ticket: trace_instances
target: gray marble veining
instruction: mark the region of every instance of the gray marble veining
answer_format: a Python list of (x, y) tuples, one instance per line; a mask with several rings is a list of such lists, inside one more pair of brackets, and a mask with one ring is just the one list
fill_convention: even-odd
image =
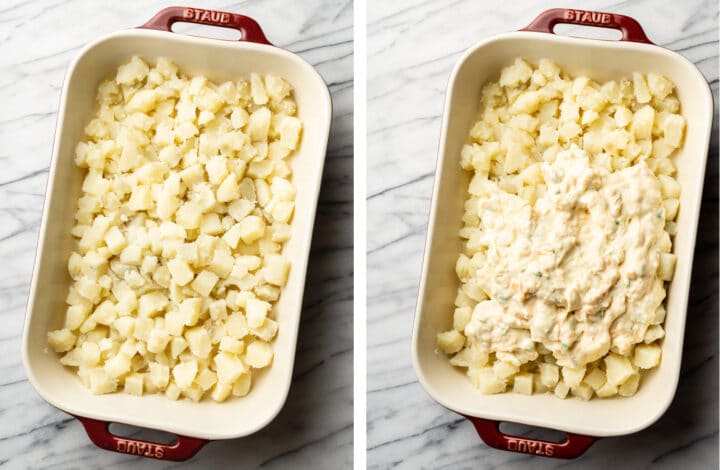
[[(331, 88), (334, 104), (334, 118), (309, 269), (293, 385), (285, 409), (267, 428), (247, 438), (208, 444), (196, 457), (180, 466), (187, 468), (350, 468), (352, 460), (352, 156), (352, 104), (353, 4), (351, 0), (317, 0), (298, 2), (279, 0), (247, 1), (218, 0), (194, 2), (126, 0), (111, 3), (88, 0), (4, 0), (0, 5), (0, 229), (0, 321), (3, 326), (0, 336), (0, 467), (11, 469), (40, 468), (126, 468), (167, 468), (172, 464), (103, 451), (92, 445), (78, 422), (44, 402), (28, 383), (20, 360), (21, 332), (39, 226), (59, 95), (66, 68), (84, 44), (104, 34), (142, 24), (164, 6), (188, 3), (216, 9), (243, 13), (255, 18), (273, 43), (297, 53), (314, 65)], [(199, 27), (187, 27), (186, 32), (199, 35)]]
[[(368, 468), (476, 469), (624, 468), (718, 469), (718, 164), (717, 113), (718, 77), (718, 4), (713, 1), (585, 1), (581, 7), (627, 14), (639, 20), (652, 41), (681, 53), (698, 66), (710, 84), (716, 99), (716, 120), (706, 174), (685, 341), (682, 375), (675, 400), (666, 414), (654, 426), (633, 435), (599, 440), (583, 457), (575, 461), (559, 461), (494, 450), (482, 444), (470, 423), (431, 400), (417, 381), (411, 364), (410, 337), (431, 195), (444, 94), (450, 71), (462, 53), (482, 38), (523, 27), (542, 10), (555, 7), (578, 6), (578, 2), (542, 0), (515, 2), (455, 0), (381, 2), (370, 0), (368, 14), (368, 321)], [(525, 427), (515, 428), (516, 432), (529, 433)], [(538, 430), (528, 434), (538, 438)]]

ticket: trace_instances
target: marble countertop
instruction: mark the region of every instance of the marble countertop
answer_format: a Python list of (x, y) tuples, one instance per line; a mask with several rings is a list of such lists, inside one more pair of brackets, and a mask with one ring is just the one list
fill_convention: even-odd
[[(594, 1), (582, 7), (610, 11), (636, 17), (652, 41), (681, 53), (697, 65), (708, 80), (716, 99), (716, 121), (707, 168), (686, 332), (682, 374), (676, 397), (667, 413), (654, 426), (633, 435), (599, 440), (583, 457), (575, 461), (560, 461), (495, 450), (483, 445), (470, 423), (431, 400), (417, 381), (410, 357), (410, 338), (432, 189), (444, 93), (450, 72), (463, 51), (481, 39), (527, 25), (540, 12), (551, 7), (578, 6), (578, 2), (554, 0), (508, 1), (406, 0), (395, 2), (370, 2), (368, 17), (368, 278), (368, 468), (494, 469), (531, 468), (663, 468), (718, 469), (718, 151), (717, 128), (718, 66), (718, 5), (711, 1)], [(514, 430), (527, 433), (527, 427)]]
[[(248, 438), (210, 443), (194, 458), (180, 466), (188, 468), (230, 468), (242, 463), (242, 468), (350, 468), (352, 460), (352, 282), (353, 278), (352, 231), (352, 103), (353, 5), (351, 0), (316, 0), (292, 3), (284, 0), (224, 1), (125, 0), (118, 2), (98, 2), (91, 0), (6, 0), (0, 6), (0, 188), (0, 258), (4, 259), (0, 277), (0, 412), (0, 467), (12, 469), (124, 468), (130, 463), (136, 468), (166, 468), (172, 464), (100, 450), (90, 442), (79, 422), (44, 402), (27, 381), (20, 357), (22, 328), (39, 225), (60, 90), (67, 67), (83, 45), (105, 34), (142, 24), (164, 6), (186, 3), (247, 14), (258, 20), (272, 43), (297, 53), (315, 66), (330, 87), (334, 103), (334, 118), (317, 217), (295, 368), (295, 377), (286, 406), (269, 426)], [(196, 25), (183, 30), (191, 34), (202, 34)]]

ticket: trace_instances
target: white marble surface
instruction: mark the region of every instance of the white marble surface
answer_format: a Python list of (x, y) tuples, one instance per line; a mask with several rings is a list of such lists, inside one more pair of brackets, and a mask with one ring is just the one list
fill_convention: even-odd
[[(21, 333), (39, 224), (60, 89), (68, 65), (84, 44), (104, 34), (142, 24), (162, 7), (186, 2), (133, 0), (102, 2), (92, 0), (3, 0), (0, 4), (0, 258), (4, 261), (0, 273), (0, 402), (0, 467), (9, 469), (46, 468), (68, 469), (73, 468), (166, 468), (171, 464), (101, 450), (92, 445), (78, 422), (44, 402), (27, 381), (20, 359)], [(249, 1), (216, 0), (187, 2), (210, 8), (244, 13), (257, 19), (272, 42), (299, 54), (315, 66), (330, 86), (334, 102), (334, 119), (308, 276), (293, 385), (285, 409), (267, 428), (248, 438), (208, 444), (196, 457), (180, 466), (187, 468), (288, 468), (350, 468), (352, 460), (352, 268), (352, 0), (317, 0), (298, 2), (285, 0)]]
[[(521, 1), (406, 0), (394, 2), (370, 1), (368, 16), (368, 160), (368, 432), (368, 468), (496, 469), (529, 468), (659, 468), (718, 469), (718, 142), (714, 136), (707, 171), (688, 319), (682, 376), (675, 401), (663, 418), (650, 428), (634, 435), (600, 440), (578, 461), (559, 461), (494, 450), (482, 444), (469, 422), (435, 403), (418, 383), (410, 361), (410, 337), (432, 188), (443, 98), (450, 71), (462, 52), (484, 37), (521, 28), (543, 9), (562, 6), (578, 6), (578, 2), (551, 0)], [(638, 18), (652, 41), (678, 51), (699, 66), (718, 98), (718, 6), (716, 1), (687, 0), (682, 2), (641, 0), (616, 2), (602, 1), (583, 2), (582, 7), (624, 13)]]

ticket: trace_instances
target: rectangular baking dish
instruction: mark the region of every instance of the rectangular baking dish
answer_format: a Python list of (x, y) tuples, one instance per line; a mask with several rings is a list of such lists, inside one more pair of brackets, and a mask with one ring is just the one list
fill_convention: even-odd
[[(23, 334), (23, 361), (29, 380), (41, 396), (51, 404), (81, 419), (91, 439), (100, 446), (112, 450), (174, 460), (184, 460), (197, 452), (208, 439), (231, 439), (254, 433), (270, 422), (278, 413), (286, 400), (292, 376), (307, 265), (331, 119), (331, 101), (328, 89), (321, 77), (309, 64), (295, 54), (271, 45), (256, 22), (242, 15), (184, 7), (171, 7), (161, 11), (141, 28), (117, 32), (101, 38), (86, 46), (70, 66), (62, 91), (38, 245)], [(74, 148), (83, 137), (83, 131), (96, 109), (95, 99), (98, 83), (114, 75), (118, 66), (136, 54), (151, 60), (161, 56), (170, 58), (189, 75), (202, 74), (215, 82), (246, 77), (252, 72), (277, 74), (288, 80), (294, 88), (299, 116), (305, 125), (301, 146), (291, 160), (297, 195), (291, 238), (283, 249), (291, 261), (290, 277), (275, 308), (280, 330), (274, 342), (275, 358), (271, 368), (258, 375), (248, 396), (218, 404), (209, 399), (195, 404), (189, 400), (171, 401), (163, 395), (133, 396), (121, 393), (96, 396), (84, 388), (76, 375), (61, 365), (56, 354), (47, 347), (47, 332), (62, 326), (69, 280), (66, 265), (74, 243), (70, 234), (84, 172), (74, 166)], [(170, 432), (179, 435), (177, 443), (168, 446), (112, 436), (107, 429), (110, 421)], [(178, 21), (235, 28), (241, 32), (240, 42), (193, 37), (171, 33), (171, 25)]]
[[(447, 408), (470, 418), (484, 441), (495, 448), (572, 459), (583, 453), (597, 437), (622, 435), (636, 432), (652, 424), (665, 412), (673, 398), (679, 378), (685, 322), (693, 256), (713, 111), (712, 96), (706, 81), (694, 65), (678, 54), (650, 43), (635, 19), (615, 14), (553, 8), (543, 13), (522, 31), (499, 35), (480, 42), (468, 50), (458, 62), (451, 75), (446, 95), (434, 188), (412, 340), (413, 362), (419, 381), (433, 398)], [(527, 396), (511, 393), (484, 396), (474, 387), (462, 371), (453, 367), (436, 346), (436, 334), (452, 328), (452, 311), (458, 283), (454, 268), (462, 243), (458, 236), (469, 179), (460, 166), (460, 151), (478, 111), (481, 85), (498, 77), (501, 68), (512, 63), (517, 56), (534, 61), (543, 58), (554, 60), (569, 74), (585, 74), (598, 81), (621, 78), (635, 71), (663, 73), (676, 84), (683, 114), (687, 120), (685, 145), (674, 157), (682, 190), (680, 210), (677, 222), (680, 230), (674, 240), (674, 250), (678, 257), (675, 275), (669, 287), (661, 366), (644, 376), (637, 394), (631, 398), (598, 399), (586, 402), (576, 399), (561, 400), (550, 394)], [(562, 444), (503, 435), (497, 425), (504, 421), (542, 427), (568, 432), (568, 439)], [(558, 36), (551, 34), (556, 23), (580, 24), (619, 29), (624, 34), (621, 41), (611, 41)]]

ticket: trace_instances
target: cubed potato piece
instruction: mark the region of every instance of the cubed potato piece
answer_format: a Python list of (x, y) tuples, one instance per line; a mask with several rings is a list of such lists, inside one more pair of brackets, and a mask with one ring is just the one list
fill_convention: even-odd
[(155, 387), (160, 390), (164, 390), (167, 386), (169, 382), (170, 374), (170, 370), (169, 366), (154, 361), (148, 363), (149, 375), (148, 374), (149, 383)]
[(554, 393), (558, 398), (565, 399), (567, 396), (570, 390), (570, 388), (564, 381), (560, 380), (556, 385), (554, 389)]
[(268, 108), (264, 107), (261, 107), (250, 114), (247, 126), (247, 134), (250, 138), (252, 142), (257, 142), (266, 141), (268, 137), (268, 131), (269, 131), (272, 114)]
[(95, 366), (99, 363), (101, 358), (100, 351), (98, 344), (94, 342), (84, 341), (80, 347), (80, 363), (85, 367), (91, 367)]
[(519, 371), (519, 367), (516, 365), (509, 362), (503, 361), (497, 361), (493, 364), (492, 368), (497, 378), (501, 380), (507, 380)]
[(74, 285), (77, 292), (79, 294), (84, 298), (88, 300), (93, 303), (99, 302), (101, 295), (102, 291), (102, 287), (94, 280), (90, 279), (86, 277), (83, 277), (76, 281)]
[(582, 381), (585, 375), (586, 371), (586, 366), (572, 368), (568, 367), (562, 367), (561, 371), (563, 380), (565, 384), (567, 384), (571, 388), (577, 387)]
[(658, 175), (657, 177), (661, 187), (661, 191), (664, 199), (675, 199), (679, 198), (680, 194), (680, 186), (678, 182), (672, 177), (664, 175)]
[(655, 115), (654, 109), (647, 104), (635, 112), (632, 122), (631, 129), (636, 139), (650, 139), (652, 136), (652, 131)]
[(117, 226), (114, 226), (109, 228), (105, 235), (104, 240), (108, 248), (113, 255), (119, 255), (122, 251), (127, 245), (126, 239), (120, 230)]
[(658, 275), (662, 280), (667, 281), (671, 281), (673, 277), (676, 263), (677, 259), (677, 255), (670, 253), (661, 253), (659, 258)]
[(671, 199), (664, 199), (663, 204), (665, 211), (665, 219), (668, 221), (673, 221), (677, 216), (679, 208), (679, 199), (675, 198)]
[(172, 281), (179, 286), (185, 286), (193, 280), (194, 276), (194, 272), (186, 262), (179, 258), (174, 258), (167, 263), (167, 267), (172, 277)]
[(454, 329), (462, 333), (469, 322), (472, 316), (472, 309), (469, 307), (464, 307), (460, 308), (456, 308), (453, 315), (453, 325)]
[(271, 255), (265, 259), (264, 277), (267, 282), (274, 285), (282, 287), (286, 284), (290, 268), (290, 263), (288, 259), (281, 255)]
[(217, 375), (211, 370), (207, 368), (203, 368), (197, 375), (196, 380), (197, 385), (205, 391), (206, 391), (213, 387), (214, 384), (217, 383)]
[(148, 341), (150, 333), (154, 325), (152, 318), (142, 317), (136, 319), (133, 332), (133, 338), (143, 341)]
[(137, 56), (133, 56), (129, 62), (120, 66), (116, 75), (115, 80), (119, 85), (132, 85), (145, 79), (149, 71), (149, 67), (142, 59)]
[(220, 185), (217, 190), (216, 194), (216, 198), (218, 202), (230, 202), (235, 200), (240, 197), (240, 189), (238, 183), (237, 177), (235, 173), (231, 172), (225, 177)]
[(638, 344), (635, 348), (632, 362), (641, 369), (649, 369), (659, 365), (661, 358), (661, 347), (657, 344)]
[(300, 140), (300, 136), (302, 131), (302, 122), (297, 118), (288, 116), (281, 120), (278, 130), (280, 134), (280, 143), (286, 148), (292, 150), (296, 149)]
[(48, 343), (53, 350), (59, 353), (62, 352), (66, 352), (73, 348), (76, 338), (76, 337), (68, 328), (48, 332)]
[(634, 94), (637, 101), (642, 104), (647, 103), (651, 100), (651, 96), (648, 87), (647, 83), (643, 74), (638, 72), (633, 72), (633, 84)]
[(278, 323), (270, 318), (266, 318), (261, 326), (256, 328), (251, 328), (251, 333), (255, 336), (265, 341), (269, 341), (275, 337), (277, 333), (278, 329)]
[(437, 336), (437, 343), (440, 350), (447, 354), (454, 354), (461, 350), (465, 343), (465, 336), (456, 330), (455, 329), (440, 333)]
[(124, 316), (118, 318), (113, 321), (112, 325), (118, 332), (120, 336), (124, 338), (128, 338), (133, 336), (134, 329), (136, 320), (132, 317), (128, 316)]
[(664, 122), (664, 139), (674, 148), (678, 148), (681, 146), (685, 128), (685, 121), (684, 117), (678, 114), (672, 114), (667, 116)]
[(273, 354), (272, 345), (266, 342), (257, 340), (249, 343), (246, 348), (245, 353), (245, 361), (250, 367), (257, 368), (262, 368), (268, 366), (272, 362)]
[(168, 297), (160, 291), (154, 291), (149, 293), (142, 295), (138, 301), (138, 312), (141, 317), (152, 317), (160, 313), (164, 312), (169, 303)]
[(541, 383), (547, 387), (552, 389), (557, 385), (559, 378), (559, 369), (557, 365), (548, 363), (540, 363), (538, 367), (539, 367)]
[(122, 376), (126, 374), (130, 371), (131, 367), (131, 358), (123, 354), (118, 354), (112, 357), (111, 357), (105, 361), (103, 368), (105, 372), (109, 377), (113, 378), (117, 378)]
[(604, 385), (600, 388), (596, 390), (597, 396), (601, 398), (606, 398), (614, 396), (618, 394), (618, 389), (617, 385), (612, 384), (606, 381)]
[(648, 344), (658, 340), (664, 337), (665, 335), (664, 329), (661, 325), (657, 324), (658, 325), (652, 325), (647, 329), (644, 340), (645, 343)]
[(249, 392), (251, 387), (252, 381), (252, 376), (250, 372), (242, 374), (233, 384), (232, 395), (240, 397), (246, 396)]
[(177, 358), (179, 355), (185, 351), (188, 345), (187, 341), (181, 336), (173, 337), (170, 343), (170, 354), (173, 359)]
[(233, 256), (229, 252), (221, 250), (215, 250), (211, 261), (207, 268), (222, 278), (227, 278), (232, 271), (235, 262)]
[(218, 380), (219, 382), (231, 384), (235, 382), (239, 376), (248, 370), (244, 363), (237, 355), (226, 352), (219, 352), (214, 358)]
[(111, 301), (105, 300), (98, 305), (95, 309), (92, 315), (94, 321), (100, 324), (107, 325), (111, 325), (118, 315), (114, 305)]
[(239, 234), (244, 243), (249, 245), (250, 244), (264, 236), (265, 232), (265, 223), (261, 217), (251, 215), (246, 217), (238, 223), (240, 230)]
[(232, 385), (228, 383), (224, 382), (218, 381), (213, 389), (211, 393), (211, 397), (214, 401), (219, 402), (223, 402), (229, 397), (232, 390)]
[(70, 330), (74, 330), (78, 329), (87, 318), (90, 310), (86, 305), (72, 305), (67, 308), (66, 312), (65, 323), (65, 328)]
[(115, 392), (117, 389), (117, 380), (109, 376), (101, 369), (96, 369), (89, 375), (89, 388), (92, 393), (97, 395), (111, 393)]
[(175, 220), (178, 225), (188, 230), (199, 228), (202, 220), (203, 209), (197, 202), (189, 201), (181, 205), (177, 210), (175, 214)]
[(207, 330), (202, 327), (196, 327), (188, 329), (185, 333), (184, 336), (188, 343), (189, 348), (194, 355), (201, 359), (209, 357), (212, 347), (211, 340)]
[(197, 292), (204, 297), (208, 297), (210, 293), (217, 283), (219, 278), (214, 272), (206, 270), (202, 270), (197, 276), (190, 285)]
[(124, 380), (124, 387), (123, 391), (131, 395), (138, 396), (142, 396), (144, 387), (144, 378), (142, 374), (135, 373), (127, 375)]
[(246, 304), (245, 311), (248, 327), (253, 328), (261, 327), (270, 309), (270, 303), (256, 299), (248, 299)]
[(224, 336), (221, 340), (219, 344), (219, 350), (224, 351), (235, 354), (241, 354), (244, 350), (244, 342), (229, 336)]
[(153, 328), (150, 333), (147, 343), (147, 350), (153, 353), (159, 353), (163, 351), (167, 346), (171, 339), (170, 335), (166, 330), (157, 328)]
[(518, 373), (514, 378), (513, 388), (513, 392), (528, 395), (533, 395), (533, 374), (529, 373)]
[(639, 386), (640, 378), (640, 373), (634, 373), (629, 377), (619, 386), (618, 390), (618, 394), (625, 397), (629, 397), (635, 395)]
[(182, 395), (188, 398), (194, 402), (199, 402), (202, 398), (205, 392), (196, 384), (192, 384), (191, 386), (181, 391)]
[(202, 298), (194, 297), (187, 299), (183, 300), (180, 304), (179, 310), (184, 322), (188, 326), (192, 326), (196, 324), (200, 318), (200, 313), (202, 312), (203, 304)]
[(239, 222), (246, 217), (252, 212), (255, 207), (255, 202), (242, 198), (244, 199), (238, 199), (234, 201), (228, 205), (228, 212), (232, 218)]
[(495, 374), (492, 367), (482, 367), (478, 368), (470, 367), (468, 370), (468, 376), (475, 387), (483, 394), (495, 394), (504, 392), (506, 389), (506, 385), (505, 381), (498, 379)]
[(625, 357), (612, 353), (604, 357), (607, 381), (614, 385), (618, 386), (625, 382), (635, 372), (629, 359)]
[(674, 87), (672, 82), (668, 79), (661, 75), (652, 72), (647, 74), (647, 80), (648, 88), (653, 97), (661, 100), (667, 97), (672, 91)]
[(593, 368), (585, 377), (583, 380), (584, 383), (592, 387), (592, 389), (596, 391), (603, 387), (607, 381), (606, 379), (605, 372), (598, 368)]
[(181, 393), (181, 389), (177, 386), (177, 384), (170, 382), (165, 390), (165, 394), (167, 398), (174, 401), (178, 399)]
[(193, 383), (198, 371), (198, 364), (196, 360), (191, 360), (189, 361), (181, 362), (173, 367), (172, 372), (172, 376), (174, 381), (181, 390), (188, 389)]
[(587, 401), (591, 399), (594, 393), (593, 388), (587, 384), (581, 383), (575, 387), (571, 387), (571, 393), (572, 395), (582, 399), (582, 400)]
[(241, 313), (237, 312), (232, 312), (228, 317), (225, 324), (228, 335), (236, 339), (242, 339), (249, 333), (249, 329), (247, 321), (245, 316)]

